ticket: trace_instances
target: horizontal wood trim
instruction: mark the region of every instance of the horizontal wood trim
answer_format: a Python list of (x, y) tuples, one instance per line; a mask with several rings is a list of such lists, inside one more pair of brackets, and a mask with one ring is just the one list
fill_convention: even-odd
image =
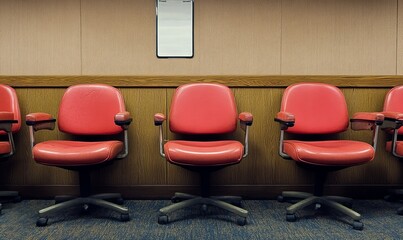
[[(198, 186), (180, 185), (137, 185), (135, 186), (111, 186), (93, 187), (93, 192), (120, 192), (125, 199), (170, 199), (174, 192), (183, 192), (197, 195), (199, 191)], [(241, 196), (245, 199), (275, 199), (283, 191), (299, 191), (312, 192), (312, 185), (224, 185), (222, 186), (213, 186), (211, 189), (211, 195), (234, 195)], [(388, 191), (393, 188), (399, 188), (399, 186), (383, 185), (327, 185), (325, 191), (326, 194), (331, 195), (347, 196), (356, 199), (379, 199), (386, 195)], [(69, 185), (57, 186), (43, 186), (4, 186), (1, 190), (9, 190), (18, 191), (23, 198), (28, 199), (52, 199), (57, 195), (77, 195), (79, 191), (78, 186)]]
[(372, 88), (377, 88), (392, 87), (398, 85), (403, 84), (403, 75), (380, 75), (376, 76), (334, 75), (304, 75), (292, 76), (280, 75), (258, 76), (244, 76), (240, 75), (236, 76), (231, 76), (225, 75), (221, 76), (217, 75), (197, 76), (88, 76), (3, 76), (0, 76), (0, 83), (9, 85), (13, 87), (26, 87), (30, 88), (41, 87), (67, 87), (73, 85), (87, 83), (101, 83), (119, 87), (176, 87), (183, 84), (197, 82), (208, 82), (221, 83), (233, 87), (285, 87), (293, 83), (306, 82), (319, 82), (332, 84), (341, 87), (352, 87), (357, 88), (361, 87)]

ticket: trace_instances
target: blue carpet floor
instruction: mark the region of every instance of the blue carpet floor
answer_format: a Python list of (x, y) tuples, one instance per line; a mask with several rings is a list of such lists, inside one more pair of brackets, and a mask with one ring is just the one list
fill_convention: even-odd
[(87, 212), (83, 212), (80, 208), (73, 209), (60, 216), (50, 217), (47, 227), (36, 227), (37, 211), (54, 203), (49, 200), (25, 200), (19, 203), (4, 204), (0, 220), (0, 239), (156, 239), (245, 239), (249, 240), (258, 239), (403, 239), (403, 216), (396, 215), (396, 210), (402, 203), (392, 203), (381, 200), (356, 200), (353, 208), (363, 215), (364, 231), (353, 230), (350, 224), (352, 220), (335, 212), (323, 211), (305, 210), (298, 213), (298, 221), (289, 223), (285, 221), (285, 209), (290, 203), (281, 203), (271, 200), (248, 200), (243, 202), (243, 207), (249, 211), (248, 223), (244, 226), (237, 225), (235, 216), (210, 206), (206, 215), (201, 216), (197, 207), (186, 210), (182, 210), (170, 216), (171, 223), (162, 226), (157, 223), (158, 209), (171, 203), (165, 200), (151, 201), (152, 200), (142, 201), (136, 200), (126, 201), (125, 205), (130, 209), (131, 220), (127, 222), (119, 222), (120, 214), (94, 207)]

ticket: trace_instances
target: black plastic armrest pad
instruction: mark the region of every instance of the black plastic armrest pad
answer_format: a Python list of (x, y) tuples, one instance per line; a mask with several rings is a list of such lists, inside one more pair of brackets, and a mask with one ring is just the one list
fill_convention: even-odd
[(56, 119), (55, 119), (51, 118), (53, 119), (42, 120), (34, 121), (26, 120), (26, 124), (29, 126), (31, 126), (44, 123), (51, 123), (56, 122)]
[(0, 120), (0, 123), (18, 123), (18, 120)]
[(125, 125), (130, 125), (132, 121), (132, 118), (130, 118), (126, 120), (116, 120), (114, 121), (116, 125), (122, 126)]

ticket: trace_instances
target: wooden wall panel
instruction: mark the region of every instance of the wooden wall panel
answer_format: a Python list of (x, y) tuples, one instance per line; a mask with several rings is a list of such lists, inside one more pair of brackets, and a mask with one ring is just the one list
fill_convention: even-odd
[[(214, 179), (213, 183), (220, 185), (254, 185), (275, 184), (275, 169), (278, 153), (278, 146), (279, 134), (278, 125), (274, 123), (273, 117), (279, 109), (282, 89), (263, 89), (263, 88), (249, 89), (235, 88), (233, 89), (236, 100), (238, 113), (243, 112), (249, 112), (253, 114), (254, 118), (254, 122), (250, 128), (249, 137), (249, 155), (241, 161), (241, 163), (224, 169), (218, 172), (213, 175)], [(238, 123), (238, 129), (234, 138), (243, 143), (245, 134), (240, 128)]]
[(218, 1), (208, 0), (195, 2), (195, 30), (194, 37), (195, 54), (193, 59), (157, 59), (155, 49), (155, 2), (143, 0), (139, 1), (120, 0), (111, 2), (106, 0), (82, 0), (82, 34), (83, 74), (110, 75), (121, 74), (140, 75), (148, 75), (231, 74), (278, 74), (280, 69), (280, 1), (240, 1)]
[[(73, 172), (53, 167), (44, 166), (36, 163), (32, 160), (31, 150), (29, 146), (29, 134), (27, 126), (25, 124), (25, 115), (32, 112), (46, 112), (51, 114), (55, 117), (57, 117), (57, 111), (60, 100), (64, 91), (63, 89), (40, 88), (36, 89), (17, 89), (17, 93), (19, 101), (23, 123), (20, 130), (15, 137), (16, 154), (0, 168), (2, 172), (0, 175), (2, 176), (1, 181), (5, 181), (4, 185), (63, 185), (78, 184), (77, 177)], [(45, 131), (39, 132), (35, 135), (37, 143), (48, 139), (58, 139), (64, 136), (57, 131)]]
[[(134, 120), (129, 131), (130, 152), (128, 157), (94, 173), (93, 177), (94, 185), (101, 189), (107, 187), (122, 188), (128, 196), (158, 196), (160, 189), (189, 188), (198, 184), (197, 174), (168, 163), (158, 155), (158, 129), (152, 124), (152, 115), (157, 112), (168, 113), (171, 98), (175, 87), (187, 82), (217, 82), (231, 86), (236, 96), (239, 111), (251, 111), (255, 118), (250, 134), (250, 155), (239, 164), (222, 170), (213, 174), (213, 184), (237, 192), (239, 188), (252, 190), (239, 190), (256, 196), (258, 189), (281, 190), (285, 187), (301, 189), (313, 183), (312, 175), (291, 161), (283, 160), (278, 154), (279, 126), (272, 119), (278, 110), (283, 89), (290, 84), (304, 81), (325, 82), (340, 86), (347, 97), (350, 114), (359, 111), (377, 111), (381, 109), (384, 95), (389, 88), (403, 83), (401, 76), (392, 76), (402, 73), (402, 0), (255, 0), (251, 1), (235, 0), (204, 0), (195, 2), (195, 57), (191, 59), (157, 59), (155, 55), (155, 0), (118, 0), (16, 1), (0, 0), (0, 82), (17, 87), (22, 113), (41, 111), (57, 114), (58, 103), (66, 87), (74, 84), (100, 82), (120, 87)], [(78, 184), (77, 174), (67, 170), (36, 164), (31, 158), (28, 139), (28, 130), (25, 125), (16, 136), (17, 154), (0, 166), (0, 185), (12, 188), (20, 186), (32, 189), (48, 189), (49, 196), (59, 186), (72, 189)], [(341, 188), (347, 186), (386, 186), (403, 185), (403, 163), (384, 151), (385, 134), (381, 133), (377, 156), (372, 163), (343, 170), (330, 175), (328, 184)], [(370, 141), (371, 137), (368, 132), (354, 132), (350, 130), (339, 137)], [(68, 136), (57, 131), (37, 133), (37, 140), (60, 139)], [(164, 123), (165, 136), (171, 139), (175, 137)], [(243, 132), (239, 130), (233, 136), (243, 141)], [(130, 191), (151, 188), (148, 193)], [(164, 197), (172, 194), (164, 191)]]
[(74, 75), (81, 74), (80, 17), (80, 0), (53, 1), (49, 0), (28, 1), (20, 0), (12, 1), (4, 0), (0, 0), (0, 74), (4, 75), (30, 75), (51, 74), (49, 75), (72, 74)]
[[(329, 178), (329, 184), (338, 184), (342, 183), (355, 184), (388, 184), (388, 176), (393, 178), (392, 176), (397, 174), (397, 171), (389, 171), (393, 168), (397, 168), (396, 161), (390, 161), (393, 157), (385, 151), (385, 140), (386, 134), (380, 130), (376, 157), (372, 162), (359, 166), (357, 166), (342, 170), (332, 174)], [(342, 89), (342, 90), (346, 98), (350, 116), (357, 112), (371, 112), (382, 111), (384, 98), (388, 89), (362, 89), (358, 91), (352, 88)], [(371, 144), (372, 142), (372, 131), (354, 131), (350, 129), (346, 133), (340, 134), (340, 138), (364, 141)]]
[[(185, 188), (192, 191), (196, 190), (188, 187), (199, 185), (197, 174), (168, 163), (158, 154), (158, 128), (153, 125), (152, 118), (154, 113), (159, 112), (167, 114), (174, 89), (170, 88), (120, 88), (124, 96), (128, 111), (132, 112), (133, 122), (129, 130), (129, 156), (93, 173), (93, 184), (102, 190), (105, 186), (109, 189), (120, 188), (126, 196), (146, 198), (150, 196), (159, 196), (157, 191), (161, 191), (162, 186), (169, 187), (160, 194), (167, 197), (176, 189)], [(233, 88), (239, 112), (250, 111), (254, 116), (254, 122), (250, 130), (250, 155), (239, 164), (224, 169), (212, 174), (212, 184), (218, 186), (230, 193), (241, 191), (244, 196), (273, 196), (283, 189), (300, 189), (313, 184), (312, 174), (290, 161), (284, 160), (278, 155), (279, 125), (272, 120), (280, 107), (280, 101), (284, 88), (238, 88)], [(38, 189), (38, 193), (30, 192), (30, 196), (50, 196), (59, 188), (50, 188), (61, 186), (67, 191), (72, 191), (78, 183), (78, 175), (72, 171), (36, 164), (31, 158), (28, 137), (28, 129), (24, 124), (21, 130), (16, 136), (17, 153), (9, 161), (2, 163), (0, 185), (6, 186), (10, 189), (14, 187), (28, 187)], [(328, 184), (341, 190), (344, 186), (393, 186), (403, 184), (401, 173), (403, 169), (403, 163), (384, 151), (385, 133), (381, 132), (376, 159), (371, 163), (346, 169), (330, 174)], [(21, 111), (24, 116), (29, 112), (43, 111), (57, 116), (57, 110), (64, 88), (16, 88), (20, 101)], [(382, 109), (383, 99), (389, 88), (342, 88), (347, 100), (350, 114), (360, 111), (378, 111)], [(350, 130), (338, 136), (339, 138), (361, 140), (371, 142), (371, 132), (356, 132)], [(36, 134), (38, 142), (48, 139), (64, 139), (68, 136), (56, 130), (39, 132)], [(176, 137), (168, 131), (168, 124), (164, 124), (165, 134), (169, 140)], [(239, 128), (233, 137), (243, 142), (243, 133)]]
[(323, 1), (309, 0), (283, 0), (282, 27), (282, 49), (281, 74), (346, 74), (351, 75), (364, 74), (396, 74), (396, 41), (397, 5), (396, 1), (384, 0), (327, 0)]
[(166, 178), (166, 161), (159, 154), (159, 148), (158, 141), (159, 133), (158, 128), (153, 125), (153, 117), (155, 113), (161, 112), (165, 112), (166, 104), (166, 89), (146, 89), (148, 88), (136, 89), (122, 88), (120, 90), (125, 98), (126, 110), (130, 112), (133, 119), (129, 129), (129, 155), (124, 159), (117, 161), (111, 165), (101, 169), (94, 174), (94, 182), (99, 185), (118, 185), (122, 186), (141, 185), (165, 184)]

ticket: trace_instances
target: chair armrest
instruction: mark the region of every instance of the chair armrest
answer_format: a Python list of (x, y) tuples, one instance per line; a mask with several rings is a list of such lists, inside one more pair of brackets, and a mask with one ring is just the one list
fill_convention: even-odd
[(384, 114), (383, 114), (379, 112), (358, 112), (360, 113), (355, 113), (352, 119), (350, 120), (352, 124), (351, 123), (351, 128), (354, 130), (373, 130), (375, 125), (379, 126), (383, 124), (384, 118)]
[(281, 130), (287, 130), (289, 126), (290, 127), (293, 127), (295, 123), (295, 117), (293, 114), (286, 112), (285, 112), (282, 111), (277, 113), (275, 119), (274, 117), (274, 121), (279, 122), (281, 125)]
[(56, 119), (54, 119), (51, 115), (47, 113), (43, 113), (39, 112), (40, 113), (31, 113), (26, 115), (26, 124), (27, 124), (29, 128), (30, 142), (31, 150), (35, 144), (34, 132), (40, 130), (45, 129), (50, 130), (54, 130), (55, 126)]
[(16, 120), (14, 120), (14, 113), (12, 112), (7, 112), (1, 111), (0, 114), (0, 121), (9, 122), (15, 123), (13, 122), (19, 122)]
[(241, 124), (241, 129), (245, 131), (244, 147), (244, 151), (243, 158), (247, 157), (248, 153), (249, 145), (249, 127), (252, 125), (253, 121), (253, 115), (249, 112), (243, 112), (239, 114), (240, 126)]
[(15, 151), (15, 147), (12, 132), (12, 125), (13, 123), (17, 123), (19, 121), (14, 119), (14, 113), (12, 112), (1, 111), (0, 114), (0, 130), (1, 130), (7, 133), (8, 137), (8, 141), (10, 145), (10, 152), (2, 154), (2, 157), (8, 157), (13, 155)]
[(154, 116), (154, 124), (155, 126), (159, 126), (159, 151), (161, 156), (165, 158), (164, 147), (164, 142), (163, 129), (162, 125), (163, 123), (166, 119), (165, 115), (161, 113), (156, 113)]
[(249, 112), (243, 112), (239, 114), (239, 117), (240, 123), (248, 126), (251, 126), (253, 122), (253, 115)]
[(162, 125), (165, 120), (166, 120), (166, 116), (164, 114), (160, 113), (156, 113), (154, 116), (154, 125), (157, 126)]
[(124, 111), (126, 112), (121, 112), (116, 114), (114, 118), (114, 120), (115, 124), (120, 126), (125, 130), (127, 129), (130, 124), (131, 124), (132, 120), (130, 113), (131, 112)]
[(385, 118), (383, 123), (381, 127), (381, 129), (386, 131), (390, 134), (393, 134), (393, 130), (398, 129), (403, 125), (403, 113), (397, 112), (382, 112)]
[(128, 146), (128, 130), (130, 123), (131, 125), (132, 119), (130, 113), (131, 112), (125, 111), (124, 112), (120, 112), (118, 113), (114, 116), (114, 120), (115, 124), (121, 127), (124, 131), (123, 130), (124, 136), (124, 149), (117, 157), (118, 159), (125, 158), (128, 154), (129, 151)]
[(399, 121), (403, 121), (403, 113), (397, 112), (389, 112), (385, 111), (387, 112), (382, 112), (383, 116), (384, 114), (385, 120), (392, 120)]
[(15, 123), (19, 122), (18, 121), (14, 119), (14, 113), (12, 112), (7, 112), (3, 111), (1, 112), (0, 113), (0, 130), (3, 130), (7, 132), (10, 132), (12, 128), (12, 124)]
[(34, 130), (36, 131), (44, 129), (53, 130), (55, 126), (56, 119), (53, 118), (52, 115), (51, 115), (47, 113), (31, 113), (27, 115), (26, 116), (26, 124), (29, 126), (33, 126)]

